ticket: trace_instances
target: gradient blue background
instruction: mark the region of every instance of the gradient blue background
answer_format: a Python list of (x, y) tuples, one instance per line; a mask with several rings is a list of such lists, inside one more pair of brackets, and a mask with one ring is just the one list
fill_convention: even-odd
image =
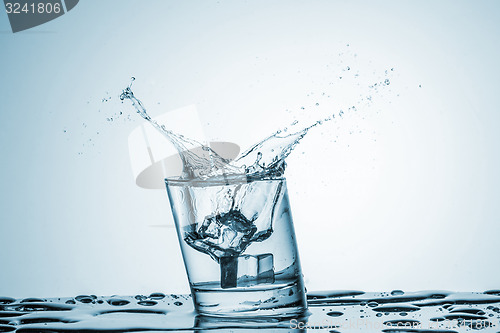
[[(137, 79), (134, 90), (154, 115), (194, 103), (198, 104), (205, 129), (211, 138), (232, 141), (245, 147), (299, 116), (302, 105), (311, 117), (316, 101), (326, 110), (338, 111), (338, 106), (356, 102), (369, 84), (385, 78), (384, 70), (394, 68), (390, 87), (377, 95), (373, 105), (311, 133), (290, 157), (287, 178), (307, 290), (329, 289), (402, 290), (439, 289), (480, 291), (498, 287), (499, 217), (500, 67), (500, 2), (496, 1), (144, 1), (81, 1), (72, 11), (55, 20), (25, 32), (11, 34), (6, 13), (0, 13), (0, 88), (2, 100), (0, 118), (0, 294), (14, 296), (69, 296), (79, 294), (133, 294), (160, 291), (168, 293), (189, 291), (165, 191), (137, 188), (131, 172), (127, 143), (128, 133), (142, 121), (116, 98), (133, 74)], [(337, 79), (348, 65), (360, 72), (359, 85)], [(319, 98), (323, 91), (333, 95), (329, 100)]]

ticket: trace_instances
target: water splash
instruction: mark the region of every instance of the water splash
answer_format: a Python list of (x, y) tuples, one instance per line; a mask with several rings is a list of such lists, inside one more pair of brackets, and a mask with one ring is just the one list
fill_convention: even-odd
[[(187, 138), (168, 129), (163, 125), (159, 124), (149, 116), (141, 101), (135, 97), (130, 84), (120, 95), (120, 100), (130, 100), (137, 113), (159, 131), (175, 148), (178, 152), (183, 165), (183, 172), (181, 176), (184, 179), (209, 178), (225, 174), (238, 174), (239, 170), (230, 165), (228, 160), (224, 159), (209, 147), (193, 139)], [(197, 154), (192, 151), (200, 146), (206, 154)]]
[[(248, 179), (275, 179), (283, 176), (286, 166), (285, 160), (298, 144), (311, 129), (333, 119), (334, 115), (323, 118), (304, 128), (293, 130), (297, 125), (297, 120), (288, 127), (277, 131), (248, 149), (238, 158), (231, 162), (217, 154), (214, 150), (198, 141), (188, 138), (169, 129), (164, 125), (159, 124), (151, 118), (143, 104), (134, 94), (131, 88), (134, 77), (131, 84), (122, 91), (120, 97), (122, 101), (129, 100), (137, 113), (159, 131), (176, 149), (181, 159), (183, 166), (182, 179), (203, 179), (232, 176), (244, 176)], [(199, 154), (199, 146), (204, 153)]]

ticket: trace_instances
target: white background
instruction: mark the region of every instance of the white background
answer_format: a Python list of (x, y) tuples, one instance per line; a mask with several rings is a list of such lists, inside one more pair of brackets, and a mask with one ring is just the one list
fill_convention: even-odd
[[(297, 119), (305, 122), (356, 104), (358, 109), (312, 131), (290, 156), (286, 175), (307, 290), (334, 289), (359, 289), (369, 291), (438, 289), (480, 291), (498, 287), (499, 191), (499, 64), (500, 4), (496, 1), (377, 1), (128, 1), (81, 1), (71, 12), (38, 28), (12, 35), (6, 14), (0, 14), (1, 76), (0, 153), (1, 158), (0, 237), (0, 294), (15, 296), (65, 296), (88, 294), (188, 293), (188, 286), (165, 191), (141, 189), (135, 185), (130, 166), (127, 143), (129, 133), (142, 122), (129, 106), (116, 101), (120, 90), (135, 76), (134, 90), (154, 116), (190, 104), (198, 104), (205, 131), (211, 139), (232, 141), (244, 148)], [(376, 91), (367, 87), (388, 78), (391, 84)]]

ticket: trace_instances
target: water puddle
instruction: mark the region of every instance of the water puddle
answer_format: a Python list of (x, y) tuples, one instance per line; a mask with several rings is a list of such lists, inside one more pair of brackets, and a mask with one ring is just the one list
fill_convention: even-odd
[(0, 332), (151, 332), (172, 331), (195, 332), (213, 331), (222, 332), (251, 332), (257, 329), (272, 332), (294, 332), (298, 331), (333, 332), (365, 331), (374, 332), (468, 332), (472, 331), (493, 332), (500, 332), (500, 291), (479, 293), (465, 292), (457, 293), (442, 291), (366, 293), (361, 291), (323, 291), (308, 293), (309, 312), (302, 317), (290, 318), (264, 318), (257, 316), (243, 319), (231, 318), (214, 318), (198, 316), (194, 313), (191, 297), (187, 295), (167, 295), (160, 293), (146, 295), (102, 297), (93, 295), (80, 295), (75, 297), (42, 299), (36, 298), (17, 299), (9, 297), (0, 297)]

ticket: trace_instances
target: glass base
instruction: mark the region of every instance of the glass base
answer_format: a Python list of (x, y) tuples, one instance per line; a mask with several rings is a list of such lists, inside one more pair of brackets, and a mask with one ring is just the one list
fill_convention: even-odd
[(197, 285), (191, 287), (195, 308), (199, 314), (208, 316), (225, 317), (240, 317), (269, 316), (286, 318), (299, 316), (307, 311), (307, 304), (302, 281), (298, 280), (293, 282), (283, 283), (276, 281), (272, 284), (239, 288), (221, 289), (220, 285), (210, 284)]

